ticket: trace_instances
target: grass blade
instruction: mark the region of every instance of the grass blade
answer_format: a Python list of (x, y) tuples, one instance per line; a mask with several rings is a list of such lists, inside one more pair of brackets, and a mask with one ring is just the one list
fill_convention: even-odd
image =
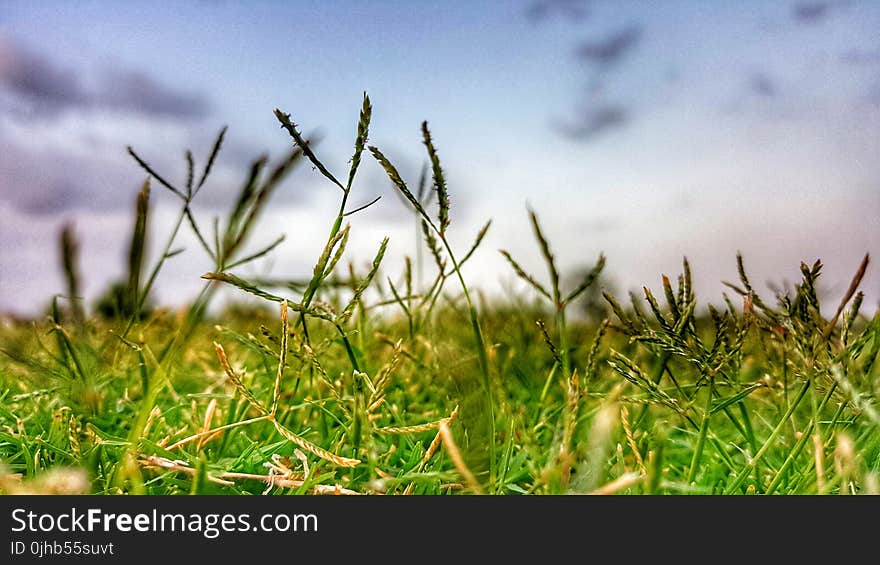
[(224, 349), (218, 342), (213, 343), (217, 357), (229, 380), (242, 397), (253, 407), (263, 415), (267, 415), (271, 412), (254, 396), (243, 382), (240, 377), (231, 366)]
[(427, 121), (423, 121), (422, 126), (423, 142), (427, 149), (431, 164), (434, 188), (438, 197), (439, 211), (438, 218), (441, 238), (445, 233), (450, 224), (450, 204), (448, 190), (444, 174), (442, 170), (437, 152), (432, 140)]
[(82, 304), (81, 289), (81, 279), (78, 266), (79, 260), (79, 243), (74, 233), (72, 224), (68, 223), (61, 227), (60, 241), (62, 265), (66, 283), (68, 296), (74, 321), (78, 326), (82, 326), (85, 316)]
[(139, 296), (140, 290), (140, 280), (145, 253), (150, 187), (149, 178), (143, 184), (141, 190), (138, 194), (136, 200), (135, 222), (129, 249), (129, 274), (127, 299), (131, 307), (132, 316), (141, 314), (136, 310), (140, 302)]
[(282, 112), (276, 108), (274, 112), (277, 119), (293, 138), (296, 144), (301, 148), (302, 152), (317, 169), (324, 176), (345, 192), (347, 192), (346, 187), (342, 185), (328, 169), (324, 166), (311, 149), (308, 141), (304, 139), (296, 128), (296, 124), (290, 120), (290, 115)]
[(355, 308), (357, 304), (377, 273), (384, 257), (389, 239), (385, 237), (382, 242), (372, 263), (371, 268), (366, 277), (362, 279), (356, 288), (351, 299), (336, 322), (342, 324), (351, 317), (354, 313)]
[(287, 238), (283, 234), (274, 241), (265, 247), (249, 255), (230, 264), (227, 268), (232, 269), (257, 259), (266, 255), (272, 251)]
[(216, 139), (208, 158), (206, 165), (200, 178), (194, 190), (193, 195), (199, 191), (207, 179), (212, 169), (213, 165), (222, 145), (227, 130), (227, 126), (223, 126), (220, 131)]
[(560, 284), (560, 276), (555, 263), (555, 258), (550, 248), (549, 243), (542, 231), (536, 213), (530, 209), (529, 215), (534, 234), (537, 240), (549, 272), (553, 294), (552, 302), (559, 307), (562, 303)]
[(426, 244), (431, 252), (438, 269), (442, 276), (445, 270), (446, 262), (442, 256), (443, 253), (438, 241), (434, 234), (431, 230), (429, 225), (424, 219), (420, 223)]
[(531, 285), (533, 288), (553, 303), (553, 299), (549, 292), (531, 275), (526, 272), (511, 256), (506, 250), (498, 250), (505, 258), (519, 277)]
[(827, 325), (823, 333), (823, 338), (828, 340), (842, 312), (846, 305), (856, 292), (867, 270), (870, 258), (866, 253), (857, 271), (852, 280), (848, 289), (844, 295), (834, 315)]
[(151, 166), (138, 156), (131, 146), (127, 146), (128, 153), (134, 158), (138, 165), (159, 182), (163, 186), (185, 201), (188, 199), (181, 191), (176, 188), (155, 171)]
[(273, 417), (276, 415), (281, 394), (281, 384), (288, 351), (289, 328), (288, 315), (288, 308), (287, 301), (281, 302), (281, 318), (282, 322), (279, 352), (279, 359), (272, 399), (270, 412)]
[(413, 207), (434, 230), (440, 233), (433, 223), (419, 200), (411, 192), (395, 167), (376, 146), (369, 146), (370, 152), (383, 168), (390, 179), (399, 191)]
[(604, 254), (600, 254), (599, 258), (596, 264), (584, 277), (578, 286), (565, 298), (564, 302), (568, 303), (574, 300), (589, 288), (598, 278), (605, 266), (606, 260)]
[(273, 419), (272, 422), (279, 434), (302, 449), (320, 458), (342, 467), (354, 467), (361, 463), (361, 460), (339, 456), (308, 441), (288, 429)]
[(187, 199), (191, 200), (193, 195), (194, 181), (194, 167), (195, 167), (193, 155), (191, 151), (187, 150), (185, 153), (185, 159), (187, 164), (187, 168), (186, 191)]
[(372, 111), (372, 105), (365, 91), (363, 98), (362, 108), (360, 112), (354, 153), (351, 159), (351, 165), (347, 184), (346, 185), (346, 191), (350, 191), (354, 180), (355, 175), (361, 160), (361, 155), (368, 139), (369, 127)]
[(463, 266), (471, 257), (481, 244), (487, 233), (492, 223), (492, 220), (488, 220), (480, 230), (471, 246), (459, 263), (459, 267)]
[(331, 275), (335, 267), (341, 259), (345, 251), (349, 237), (350, 229), (350, 224), (346, 224), (346, 226), (332, 239), (333, 243), (330, 248), (338, 242), (336, 247), (336, 251), (331, 259), (327, 263), (320, 280), (325, 279)]
[[(240, 278), (229, 273), (209, 273), (203, 274), (201, 278), (209, 280), (219, 281), (227, 283), (251, 294), (267, 300), (280, 303), (286, 301), (287, 299), (267, 292)], [(333, 321), (332, 316), (328, 313), (312, 308), (305, 308), (298, 304), (294, 303), (288, 303), (288, 307), (293, 311), (328, 321)]]

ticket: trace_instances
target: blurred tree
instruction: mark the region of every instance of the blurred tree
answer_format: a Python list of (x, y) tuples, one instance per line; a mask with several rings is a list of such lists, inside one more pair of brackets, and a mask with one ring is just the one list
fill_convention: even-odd
[(70, 305), (69, 309), (76, 324), (81, 327), (85, 316), (81, 296), (81, 277), (79, 269), (79, 241), (75, 235), (72, 223), (63, 224), (60, 235), (61, 262), (67, 289), (67, 297)]
[(109, 287), (99, 296), (94, 305), (94, 311), (96, 315), (109, 320), (116, 319), (129, 319), (134, 317), (138, 320), (146, 319), (155, 309), (151, 301), (148, 297), (141, 306), (139, 311), (135, 317), (136, 305), (132, 300), (128, 282), (117, 280), (110, 283)]
[(150, 188), (149, 179), (146, 179), (136, 197), (131, 239), (127, 255), (128, 261), (128, 281), (120, 280), (111, 282), (109, 288), (100, 296), (95, 305), (96, 314), (108, 319), (118, 319), (141, 320), (147, 317), (153, 310), (148, 294), (150, 285), (143, 289), (141, 279), (145, 261), (147, 240)]

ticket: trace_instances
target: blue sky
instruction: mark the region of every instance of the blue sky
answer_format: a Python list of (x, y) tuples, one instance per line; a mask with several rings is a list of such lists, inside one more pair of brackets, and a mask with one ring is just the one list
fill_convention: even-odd
[[(263, 152), (279, 158), (290, 145), (271, 112), (276, 106), (291, 114), (306, 132), (320, 133), (319, 155), (335, 171), (347, 171), (361, 94), (367, 90), (375, 106), (371, 137), (414, 181), (423, 158), (418, 124), (428, 119), (448, 175), (453, 199), (453, 237), (465, 246), (485, 219), (493, 218), (493, 230), (467, 273), (489, 292), (519, 287), (495, 250), (506, 247), (528, 267), (540, 271), (540, 257), (527, 229), (526, 205), (540, 213), (563, 268), (575, 269), (606, 252), (609, 272), (620, 290), (659, 285), (660, 273), (677, 274), (683, 254), (691, 260), (702, 298), (715, 302), (721, 299), (721, 280), (735, 279), (735, 252), (741, 249), (755, 280), (796, 281), (799, 262), (824, 259), (826, 289), (835, 297), (843, 292), (863, 253), (877, 254), (880, 229), (880, 3), (868, 0), (722, 2), (712, 1), (627, 2), (563, 0), (487, 2), (22, 2), (6, 0), (0, 10), (0, 264), (0, 309), (32, 314), (63, 287), (57, 265), (57, 228), (72, 220), (81, 238), (87, 298), (93, 297), (122, 272), (131, 202), (143, 175), (124, 150), (130, 144), (167, 176), (182, 179), (186, 147), (203, 157), (219, 127), (229, 125), (227, 143), (198, 212), (206, 218), (223, 210), (251, 160)], [(253, 246), (287, 231), (288, 239), (273, 257), (243, 274), (299, 277), (308, 273), (335, 211), (333, 187), (305, 166), (280, 190)], [(378, 205), (353, 218), (353, 258), (367, 262), (384, 234), (392, 237), (388, 265), (391, 273), (413, 249), (412, 222), (375, 163), (366, 162), (352, 198), (359, 202), (383, 195)], [(192, 297), (209, 265), (192, 245), (160, 279), (160, 300), (179, 305)], [(154, 234), (171, 220), (173, 200), (156, 190)], [(873, 265), (864, 286), (870, 305), (880, 300), (880, 275)]]

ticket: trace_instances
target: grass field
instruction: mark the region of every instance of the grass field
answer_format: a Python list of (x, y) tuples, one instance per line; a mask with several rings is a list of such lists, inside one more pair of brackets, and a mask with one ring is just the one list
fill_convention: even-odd
[[(863, 297), (858, 288), (869, 264), (866, 256), (847, 291), (822, 307), (816, 288), (822, 264), (802, 265), (802, 281), (771, 299), (754, 291), (743, 258), (736, 256), (741, 280), (729, 281), (726, 303), (715, 306), (697, 301), (686, 259), (679, 276), (648, 281), (643, 295), (603, 296), (605, 307), (583, 316), (582, 300), (600, 295), (604, 257), (574, 285), (567, 285), (535, 214), (530, 215), (535, 252), (544, 258), (547, 273), (528, 273), (504, 250), (512, 272), (528, 283), (527, 294), (484, 301), (460, 268), (489, 249), (481, 247), (488, 223), (469, 248), (454, 249), (445, 236), (455, 225), (448, 186), (427, 123), (421, 126), (428, 165), (421, 181), (407, 182), (378, 148), (367, 145), (372, 106), (365, 95), (348, 172), (339, 178), (317, 157), (288, 115), (276, 109), (276, 118), (291, 137), (294, 150), (278, 164), (255, 161), (225, 219), (207, 230), (190, 207), (208, 181), (224, 132), (199, 167), (188, 152), (186, 184), (177, 187), (131, 149), (130, 153), (150, 176), (135, 199), (127, 277), (94, 308), (81, 304), (76, 234), (66, 229), (60, 237), (67, 288), (45, 317), (34, 321), (6, 320), (0, 329), (0, 491), (9, 492), (316, 494), (527, 494), (597, 493), (644, 494), (880, 494), (880, 368), (880, 314), (859, 314)], [(340, 191), (339, 211), (309, 281), (256, 281), (239, 279), (240, 266), (271, 253), (281, 239), (265, 249), (251, 249), (246, 242), (277, 185), (298, 165), (311, 167)], [(387, 239), (366, 268), (355, 266), (345, 256), (347, 241), (358, 237), (345, 220), (362, 210), (349, 202), (360, 166), (381, 166), (420, 222), (424, 261), (407, 258), (402, 274), (383, 270)], [(151, 305), (152, 290), (163, 265), (181, 252), (176, 243), (182, 230), (193, 230), (204, 252), (215, 265), (199, 294), (188, 308), (175, 312)], [(175, 229), (150, 243), (163, 249), (156, 264), (145, 264), (151, 190), (170, 190), (181, 202)], [(263, 299), (264, 307), (244, 306), (209, 315), (207, 310), (221, 285)]]

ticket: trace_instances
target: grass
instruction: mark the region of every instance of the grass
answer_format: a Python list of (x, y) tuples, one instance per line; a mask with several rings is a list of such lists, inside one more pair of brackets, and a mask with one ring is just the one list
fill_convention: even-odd
[[(225, 129), (220, 132), (198, 177), (193, 153), (186, 152), (186, 182), (175, 186), (130, 147), (130, 154), (149, 176), (135, 200), (126, 278), (105, 303), (105, 316), (90, 315), (80, 299), (79, 248), (73, 228), (65, 227), (60, 238), (67, 295), (55, 297), (46, 318), (0, 324), (0, 490), (7, 492), (87, 492), (99, 494), (301, 494), (527, 494), (839, 494), (880, 493), (880, 416), (877, 409), (880, 314), (860, 314), (863, 295), (857, 290), (869, 264), (867, 255), (844, 295), (835, 298), (832, 318), (824, 318), (816, 286), (823, 264), (801, 265), (802, 279), (794, 288), (765, 300), (750, 283), (742, 256), (736, 258), (739, 274), (721, 306), (697, 302), (687, 259), (677, 279), (660, 276), (663, 304), (649, 287), (623, 301), (606, 291), (607, 319), (574, 316), (572, 307), (601, 281), (604, 256), (569, 290), (536, 214), (528, 213), (537, 248), (547, 267), (547, 282), (527, 271), (505, 250), (510, 272), (527, 282), (527, 293), (481, 302), (461, 267), (481, 253), (488, 222), (467, 249), (453, 249), (446, 235), (454, 225), (451, 192), (427, 123), (421, 124), (427, 167), (414, 191), (378, 147), (367, 144), (373, 107), (365, 94), (346, 176), (338, 176), (322, 161), (286, 112), (274, 112), (294, 147), (272, 168), (264, 157), (254, 161), (224, 220), (215, 217), (207, 230), (192, 208), (222, 150)], [(266, 247), (249, 250), (248, 239), (277, 186), (303, 160), (340, 192), (340, 206), (308, 281), (248, 281), (237, 274), (241, 266), (272, 253), (285, 234)], [(364, 151), (368, 151), (413, 211), (420, 250), (400, 274), (384, 272), (387, 239), (378, 243), (373, 261), (363, 267), (345, 259), (347, 242), (357, 236), (345, 219), (379, 202), (377, 198), (352, 207)], [(151, 291), (164, 264), (182, 252), (175, 243), (183, 228), (191, 229), (213, 265), (201, 291), (181, 313), (151, 307)], [(152, 184), (179, 199), (179, 215), (154, 265), (145, 265)], [(260, 298), (262, 306), (238, 306), (210, 316), (207, 309), (222, 284)]]

